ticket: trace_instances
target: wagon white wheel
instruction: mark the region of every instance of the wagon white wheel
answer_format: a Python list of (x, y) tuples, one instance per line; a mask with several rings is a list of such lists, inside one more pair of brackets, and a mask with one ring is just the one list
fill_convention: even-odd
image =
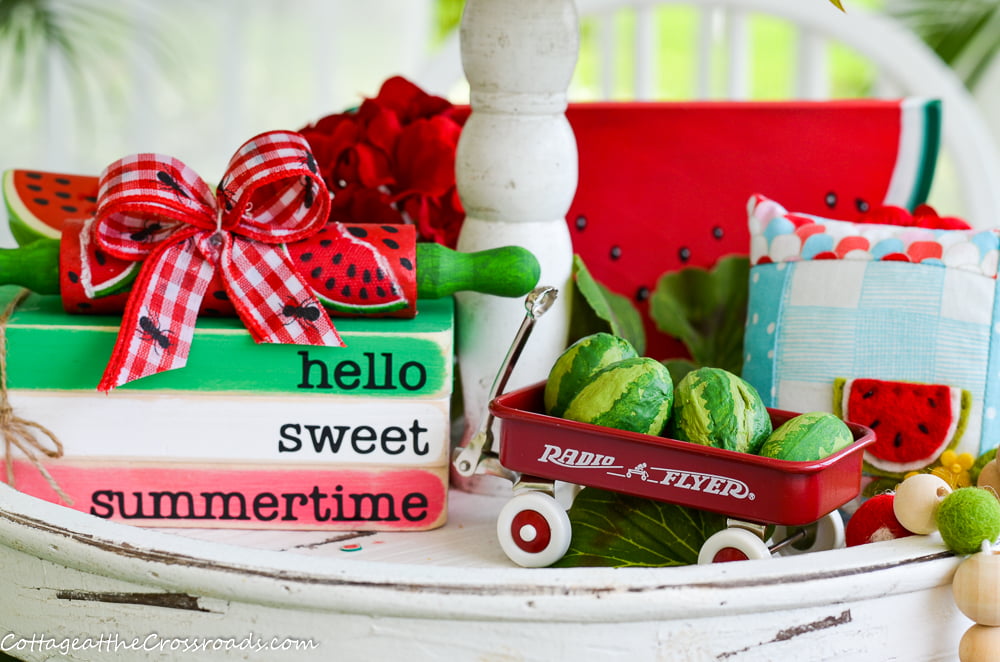
[(813, 523), (800, 527), (793, 527), (777, 526), (772, 537), (773, 542), (779, 544), (784, 540), (794, 536), (800, 536), (786, 545), (778, 551), (779, 555), (786, 556), (843, 548), (845, 544), (845, 536), (843, 519), (839, 512), (835, 510)]
[(497, 533), (501, 548), (510, 559), (523, 567), (544, 567), (550, 565), (564, 556), (569, 546), (572, 537), (570, 521), (567, 512), (552, 496), (539, 492), (527, 492), (514, 497), (501, 509), (497, 522)]
[(738, 527), (730, 527), (714, 534), (707, 539), (699, 551), (698, 564), (705, 564), (743, 560), (753, 560), (770, 558), (770, 551), (764, 541), (756, 534), (746, 529)]

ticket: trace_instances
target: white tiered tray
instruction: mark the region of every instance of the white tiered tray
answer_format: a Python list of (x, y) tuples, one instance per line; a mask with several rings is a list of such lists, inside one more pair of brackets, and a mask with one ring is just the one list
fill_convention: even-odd
[[(449, 524), (435, 531), (416, 533), (320, 533), (199, 530), (153, 531), (114, 523), (27, 496), (0, 483), (0, 594), (9, 608), (0, 633), (5, 653), (27, 660), (185, 659), (184, 646), (198, 646), (191, 659), (392, 660), (404, 655), (407, 662), (427, 660), (648, 661), (656, 660), (793, 661), (957, 660), (958, 640), (971, 623), (954, 606), (949, 582), (960, 560), (946, 551), (939, 538), (918, 536), (896, 541), (769, 560), (657, 569), (639, 568), (524, 569), (512, 566), (497, 545), (494, 520), (505, 498), (451, 491)], [(312, 646), (311, 650), (273, 650), (296, 641)]]

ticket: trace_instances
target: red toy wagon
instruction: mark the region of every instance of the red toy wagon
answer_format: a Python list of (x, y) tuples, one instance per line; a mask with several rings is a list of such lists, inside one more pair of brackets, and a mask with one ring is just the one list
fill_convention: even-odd
[[(781, 546), (801, 552), (832, 548), (843, 544), (843, 523), (836, 509), (856, 497), (860, 491), (863, 448), (876, 440), (871, 429), (848, 422), (855, 443), (830, 456), (812, 462), (795, 462), (761, 457), (687, 442), (557, 418), (543, 413), (544, 382), (499, 395), (535, 319), (545, 311), (556, 293), (550, 288), (539, 288), (526, 299), (527, 314), (496, 381), (484, 427), (464, 448), (456, 449), (453, 465), (460, 475), (493, 474), (513, 480), (515, 495), (502, 509), (496, 526), (501, 546), (512, 561), (527, 567), (547, 566), (561, 558), (571, 544), (569, 515), (554, 497), (554, 481), (619, 492), (728, 515), (730, 527), (710, 537), (700, 549), (699, 563), (768, 557)], [(769, 410), (774, 428), (795, 415), (789, 411)], [(501, 420), (498, 451), (494, 448), (491, 427), (494, 417)], [(778, 525), (773, 537), (781, 542), (770, 547), (765, 543), (767, 525)]]

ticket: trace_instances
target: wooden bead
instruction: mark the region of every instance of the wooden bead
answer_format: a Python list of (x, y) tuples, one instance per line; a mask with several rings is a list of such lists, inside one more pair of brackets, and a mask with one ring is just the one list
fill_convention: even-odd
[(1000, 659), (1000, 628), (975, 624), (963, 636), (959, 645), (959, 662), (995, 662)]
[(978, 624), (986, 626), (1000, 626), (1000, 555), (991, 550), (973, 554), (961, 563), (955, 573), (952, 584), (953, 595), (956, 604), (963, 614)]
[(912, 533), (926, 535), (936, 531), (935, 512), (942, 499), (952, 491), (947, 482), (932, 474), (918, 474), (908, 478), (897, 486), (893, 506), (894, 514), (902, 526)]
[(996, 494), (1000, 494), (1000, 466), (995, 459), (984, 465), (977, 480), (977, 487), (992, 488)]

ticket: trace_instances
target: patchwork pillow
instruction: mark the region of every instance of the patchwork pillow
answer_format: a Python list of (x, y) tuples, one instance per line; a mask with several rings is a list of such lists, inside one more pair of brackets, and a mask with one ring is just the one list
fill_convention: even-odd
[(997, 445), (1000, 403), (1000, 297), (996, 296), (1000, 237), (995, 230), (957, 230), (841, 221), (790, 212), (763, 196), (753, 196), (748, 204), (751, 239), (749, 298), (743, 376), (758, 389), (768, 406), (799, 412), (824, 410), (873, 428), (878, 439), (865, 454), (866, 472), (893, 484), (912, 471), (932, 469), (956, 485), (968, 481), (968, 469), (976, 456)]

